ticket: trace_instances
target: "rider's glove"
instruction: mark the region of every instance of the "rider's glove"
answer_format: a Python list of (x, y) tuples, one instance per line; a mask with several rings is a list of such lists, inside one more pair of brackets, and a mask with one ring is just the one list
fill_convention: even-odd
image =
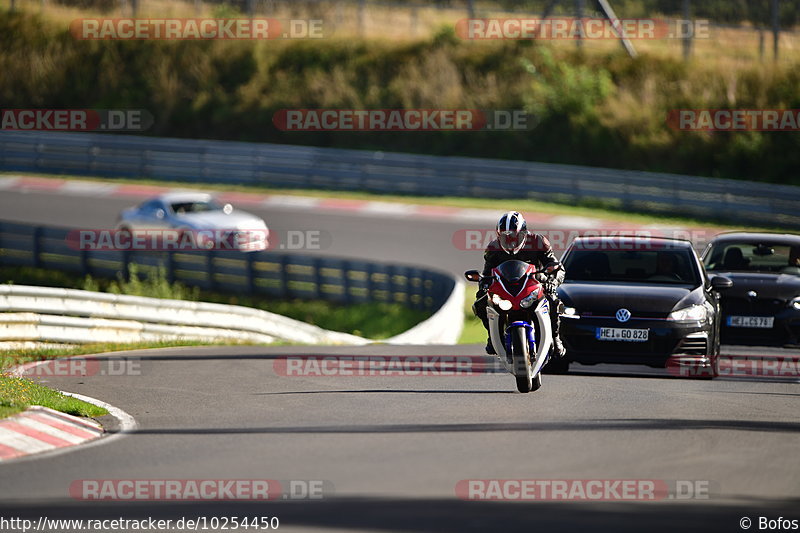
[(557, 294), (557, 290), (559, 285), (556, 281), (552, 280), (548, 280), (548, 281), (544, 283), (544, 290), (549, 297), (555, 297)]
[(485, 277), (480, 280), (479, 285), (479, 289), (482, 291), (486, 291), (491, 285), (493, 281), (493, 278), (489, 277)]

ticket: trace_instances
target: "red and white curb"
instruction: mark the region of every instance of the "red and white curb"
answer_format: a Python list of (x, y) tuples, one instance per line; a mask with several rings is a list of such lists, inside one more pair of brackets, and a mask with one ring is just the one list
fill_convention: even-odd
[[(80, 445), (81, 449), (98, 444), (106, 444), (134, 431), (138, 425), (135, 419), (123, 410), (95, 398), (75, 393), (59, 391), (64, 395), (104, 408), (113, 417), (117, 420), (118, 428), (111, 434), (107, 433), (99, 423), (90, 419), (77, 417), (40, 406), (31, 406), (26, 411), (0, 420), (0, 463), (13, 459), (25, 459), (30, 456), (39, 457), (43, 454), (52, 455), (70, 451)], [(25, 373), (37, 366), (46, 364), (52, 360), (43, 360), (19, 365), (8, 370), (7, 375), (25, 378)]]
[(33, 454), (52, 451), (85, 443), (101, 437), (104, 433), (102, 426), (95, 421), (77, 417), (39, 406), (31, 406), (26, 411), (0, 420), (0, 462)]

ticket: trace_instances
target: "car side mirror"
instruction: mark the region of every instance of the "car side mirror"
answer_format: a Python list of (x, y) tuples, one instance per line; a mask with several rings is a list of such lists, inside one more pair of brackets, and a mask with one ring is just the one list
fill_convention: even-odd
[(714, 276), (710, 281), (712, 290), (716, 290), (716, 291), (728, 289), (733, 287), (733, 281), (729, 278), (722, 276)]
[(156, 218), (161, 219), (163, 219), (165, 216), (165, 210), (163, 209), (158, 209), (155, 213)]
[(464, 273), (465, 278), (469, 281), (475, 282), (479, 282), (481, 278), (481, 273), (477, 270), (469, 270)]

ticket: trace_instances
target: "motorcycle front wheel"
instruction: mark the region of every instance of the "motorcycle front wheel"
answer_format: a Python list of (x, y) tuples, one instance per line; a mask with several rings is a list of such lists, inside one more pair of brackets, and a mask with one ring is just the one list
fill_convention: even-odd
[(512, 340), (512, 357), (516, 368), (520, 365), (524, 365), (528, 366), (528, 370), (523, 376), (515, 375), (518, 392), (526, 393), (538, 390), (541, 386), (541, 372), (534, 376), (530, 376), (530, 360), (529, 347), (526, 328), (522, 327), (517, 327), (511, 332)]

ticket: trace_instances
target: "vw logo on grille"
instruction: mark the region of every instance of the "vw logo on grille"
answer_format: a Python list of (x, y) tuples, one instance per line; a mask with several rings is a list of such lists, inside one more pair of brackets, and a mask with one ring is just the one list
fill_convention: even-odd
[(631, 314), (630, 311), (624, 308), (620, 308), (616, 313), (616, 319), (620, 322), (626, 322), (631, 318)]

